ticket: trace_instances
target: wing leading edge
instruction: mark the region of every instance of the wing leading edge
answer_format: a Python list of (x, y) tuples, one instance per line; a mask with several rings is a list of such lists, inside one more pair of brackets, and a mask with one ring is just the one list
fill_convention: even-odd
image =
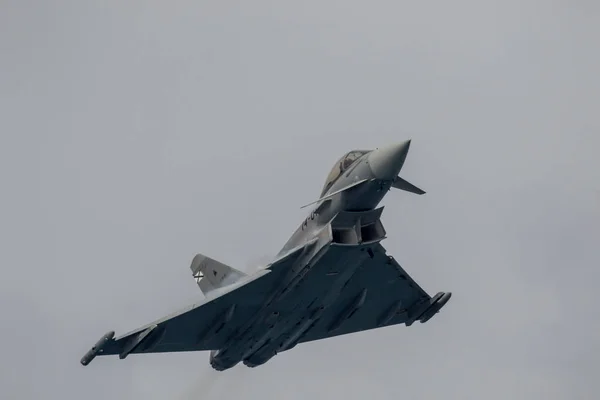
[(247, 318), (259, 310), (265, 298), (270, 295), (279, 278), (292, 265), (303, 249), (302, 247), (294, 250), (255, 274), (247, 276), (225, 287), (211, 290), (203, 301), (189, 306), (177, 312), (115, 338), (112, 331), (104, 335), (81, 360), (81, 365), (88, 365), (97, 355), (118, 355), (122, 360), (130, 354), (198, 351), (218, 349), (235, 329), (243, 324)]
[[(338, 244), (330, 241), (312, 269), (323, 278), (311, 282), (317, 286), (306, 288), (296, 295), (314, 295), (316, 289), (323, 288), (332, 302), (317, 312), (290, 341), (290, 345), (283, 346), (279, 351), (291, 349), (297, 344), (399, 324), (412, 325), (415, 321), (426, 322), (438, 312), (451, 297), (451, 293), (438, 293), (433, 297), (427, 294), (387, 252), (378, 241), (356, 245)], [(246, 324), (251, 316), (257, 314), (264, 305), (265, 300), (272, 295), (283, 274), (291, 268), (306, 246), (294, 250), (255, 275), (247, 276), (228, 286), (211, 291), (206, 300), (114, 339), (114, 332), (109, 332), (82, 358), (81, 363), (86, 366), (96, 355), (118, 355), (122, 359), (130, 354), (143, 353), (181, 352), (219, 349), (236, 330)]]
[(399, 324), (411, 325), (417, 320), (423, 323), (427, 321), (435, 315), (451, 297), (451, 293), (441, 292), (432, 297), (423, 290), (398, 263), (392, 256), (388, 256), (385, 249), (380, 243), (370, 247), (370, 257), (363, 261), (346, 286), (341, 296), (336, 302), (336, 306), (325, 310), (317, 322), (297, 343), (302, 343)]

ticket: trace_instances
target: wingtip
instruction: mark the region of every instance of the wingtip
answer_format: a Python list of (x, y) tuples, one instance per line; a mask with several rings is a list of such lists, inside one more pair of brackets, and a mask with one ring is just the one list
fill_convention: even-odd
[(101, 353), (106, 344), (110, 341), (114, 339), (115, 333), (114, 331), (109, 331), (99, 339), (93, 347), (82, 357), (80, 361), (81, 365), (86, 366), (100, 353)]

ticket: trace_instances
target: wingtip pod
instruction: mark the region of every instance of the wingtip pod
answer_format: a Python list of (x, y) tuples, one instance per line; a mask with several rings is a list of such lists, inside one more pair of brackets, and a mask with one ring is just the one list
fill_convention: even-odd
[(87, 366), (102, 350), (107, 343), (114, 338), (115, 334), (114, 330), (103, 335), (101, 339), (97, 341), (95, 345), (83, 356), (80, 362), (83, 366)]
[(439, 292), (434, 298), (433, 304), (427, 309), (419, 319), (420, 323), (425, 323), (438, 313), (444, 305), (448, 302), (452, 295), (452, 292)]

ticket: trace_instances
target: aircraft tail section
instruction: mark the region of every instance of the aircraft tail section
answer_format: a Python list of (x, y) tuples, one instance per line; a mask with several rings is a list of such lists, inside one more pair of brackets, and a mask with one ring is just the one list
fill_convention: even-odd
[(241, 271), (235, 269), (211, 258), (198, 253), (192, 261), (190, 268), (197, 283), (201, 291), (206, 295), (213, 290), (230, 285), (247, 275)]

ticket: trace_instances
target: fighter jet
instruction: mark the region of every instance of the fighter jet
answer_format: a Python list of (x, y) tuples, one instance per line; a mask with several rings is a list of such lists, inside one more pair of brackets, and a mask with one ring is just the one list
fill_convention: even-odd
[(117, 338), (113, 330), (105, 334), (79, 362), (87, 366), (97, 355), (118, 355), (121, 360), (132, 354), (210, 351), (209, 364), (218, 371), (230, 369), (241, 362), (248, 367), (260, 366), (279, 353), (292, 349), (298, 344), (379, 328), (402, 324), (409, 327), (416, 321), (424, 323), (434, 316), (450, 299), (451, 293), (439, 292), (431, 298), (379, 243), (387, 236), (381, 218), (383, 207), (377, 207), (392, 187), (420, 195), (426, 193), (397, 175), (404, 165), (410, 145), (409, 141), (371, 150), (354, 150), (347, 153), (336, 162), (328, 176), (318, 199), (309, 204), (311, 211), (272, 261), (257, 272), (248, 274), (201, 254), (194, 256), (191, 265), (191, 272), (204, 296), (200, 302)]

